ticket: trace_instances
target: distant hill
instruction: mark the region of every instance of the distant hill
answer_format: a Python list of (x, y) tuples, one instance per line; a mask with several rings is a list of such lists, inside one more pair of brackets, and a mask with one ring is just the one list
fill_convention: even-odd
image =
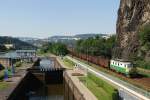
[(44, 43), (45, 45), (45, 41), (47, 44), (47, 40), (43, 39), (36, 38), (28, 37), (15, 37), (18, 39), (32, 45), (36, 47), (41, 47)]
[(90, 33), (86, 34), (81, 34), (75, 35), (76, 38), (87, 39), (87, 38), (99, 36), (99, 37), (108, 36), (108, 34), (101, 34), (93, 33)]
[(109, 37), (109, 35), (107, 34), (103, 34), (93, 33), (90, 33), (86, 34), (79, 34), (72, 36), (57, 36), (59, 35), (49, 37), (47, 38), (42, 39), (34, 38), (22, 37), (18, 37), (16, 38), (27, 43), (33, 45), (37, 47), (41, 47), (42, 45), (48, 42), (60, 42), (68, 45), (72, 45), (75, 44), (76, 41), (80, 39), (87, 39), (87, 38), (99, 36), (100, 37)]
[(53, 36), (48, 38), (47, 41), (48, 42), (60, 42), (65, 44), (69, 46), (70, 47), (75, 46), (76, 41), (82, 39), (84, 39), (93, 38), (97, 36), (105, 38), (110, 37), (110, 35), (108, 34), (102, 34), (91, 33), (87, 34), (79, 34), (72, 36)]
[(18, 39), (25, 42), (27, 41), (31, 41), (34, 40), (32, 41), (38, 40), (38, 38), (26, 37), (15, 37)]
[(72, 36), (53, 36), (48, 38), (47, 40), (51, 42), (54, 42), (68, 40), (74, 40), (85, 39), (98, 36), (101, 37), (106, 37), (110, 35), (104, 34), (98, 34), (94, 33), (90, 33), (88, 34), (80, 34)]
[(10, 43), (15, 45), (15, 49), (36, 49), (36, 47), (30, 44), (20, 40), (16, 38), (5, 36), (0, 36), (0, 44), (3, 44), (1, 45), (6, 44), (10, 44)]

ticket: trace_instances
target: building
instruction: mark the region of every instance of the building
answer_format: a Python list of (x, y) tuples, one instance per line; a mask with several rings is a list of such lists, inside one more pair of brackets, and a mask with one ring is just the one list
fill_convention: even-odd
[(30, 62), (34, 60), (35, 57), (36, 59), (36, 50), (16, 50), (17, 55), (21, 58), (21, 60), (28, 62)]
[[(2, 66), (5, 67), (10, 67), (11, 65), (11, 60), (8, 58), (1, 58), (0, 56), (0, 67), (2, 67)], [(0, 69), (1, 69), (2, 68), (0, 68)]]
[(20, 57), (15, 53), (17, 52), (12, 51), (7, 53), (5, 52), (1, 52), (0, 55), (0, 65), (6, 68), (7, 66), (7, 68), (11, 67), (14, 62), (20, 59)]
[(4, 45), (7, 49), (14, 48), (14, 45), (12, 44), (4, 44)]
[(6, 67), (4, 68), (8, 67), (11, 67), (15, 62), (19, 60), (28, 62), (32, 62), (36, 57), (36, 50), (17, 50), (15, 51), (5, 52), (1, 52), (0, 55), (0, 65)]

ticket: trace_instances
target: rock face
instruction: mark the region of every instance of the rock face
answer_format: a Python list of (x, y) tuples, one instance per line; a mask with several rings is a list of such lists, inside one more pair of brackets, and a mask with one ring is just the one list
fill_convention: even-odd
[(120, 3), (120, 7), (118, 11), (117, 29), (117, 45), (114, 51), (114, 57), (125, 59), (130, 59), (130, 56), (138, 50), (139, 45), (138, 32), (140, 27), (148, 23), (150, 23), (150, 0), (121, 0)]

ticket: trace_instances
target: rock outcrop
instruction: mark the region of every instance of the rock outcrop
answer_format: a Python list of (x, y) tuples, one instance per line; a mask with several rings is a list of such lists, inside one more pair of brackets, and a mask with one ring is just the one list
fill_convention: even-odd
[(115, 49), (114, 50), (114, 57), (125, 59), (127, 59), (129, 60), (131, 55), (138, 51), (139, 45), (140, 44), (139, 41), (138, 32), (140, 27), (145, 25), (149, 23), (150, 23), (150, 0), (121, 0), (120, 3), (120, 7), (118, 11), (117, 29), (116, 31), (117, 33), (117, 45)]

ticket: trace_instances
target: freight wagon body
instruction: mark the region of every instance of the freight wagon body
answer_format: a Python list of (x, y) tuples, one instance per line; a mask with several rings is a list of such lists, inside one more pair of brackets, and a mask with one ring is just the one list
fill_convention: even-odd
[(136, 68), (132, 66), (134, 65), (129, 61), (127, 61), (120, 59), (111, 59), (111, 60), (108, 58), (100, 56), (95, 56), (83, 54), (74, 52), (74, 51), (72, 52), (70, 51), (71, 54), (77, 57), (90, 62), (100, 66), (101, 67), (103, 67), (111, 69), (119, 73), (125, 74), (126, 76), (130, 76), (132, 74), (136, 72)]

